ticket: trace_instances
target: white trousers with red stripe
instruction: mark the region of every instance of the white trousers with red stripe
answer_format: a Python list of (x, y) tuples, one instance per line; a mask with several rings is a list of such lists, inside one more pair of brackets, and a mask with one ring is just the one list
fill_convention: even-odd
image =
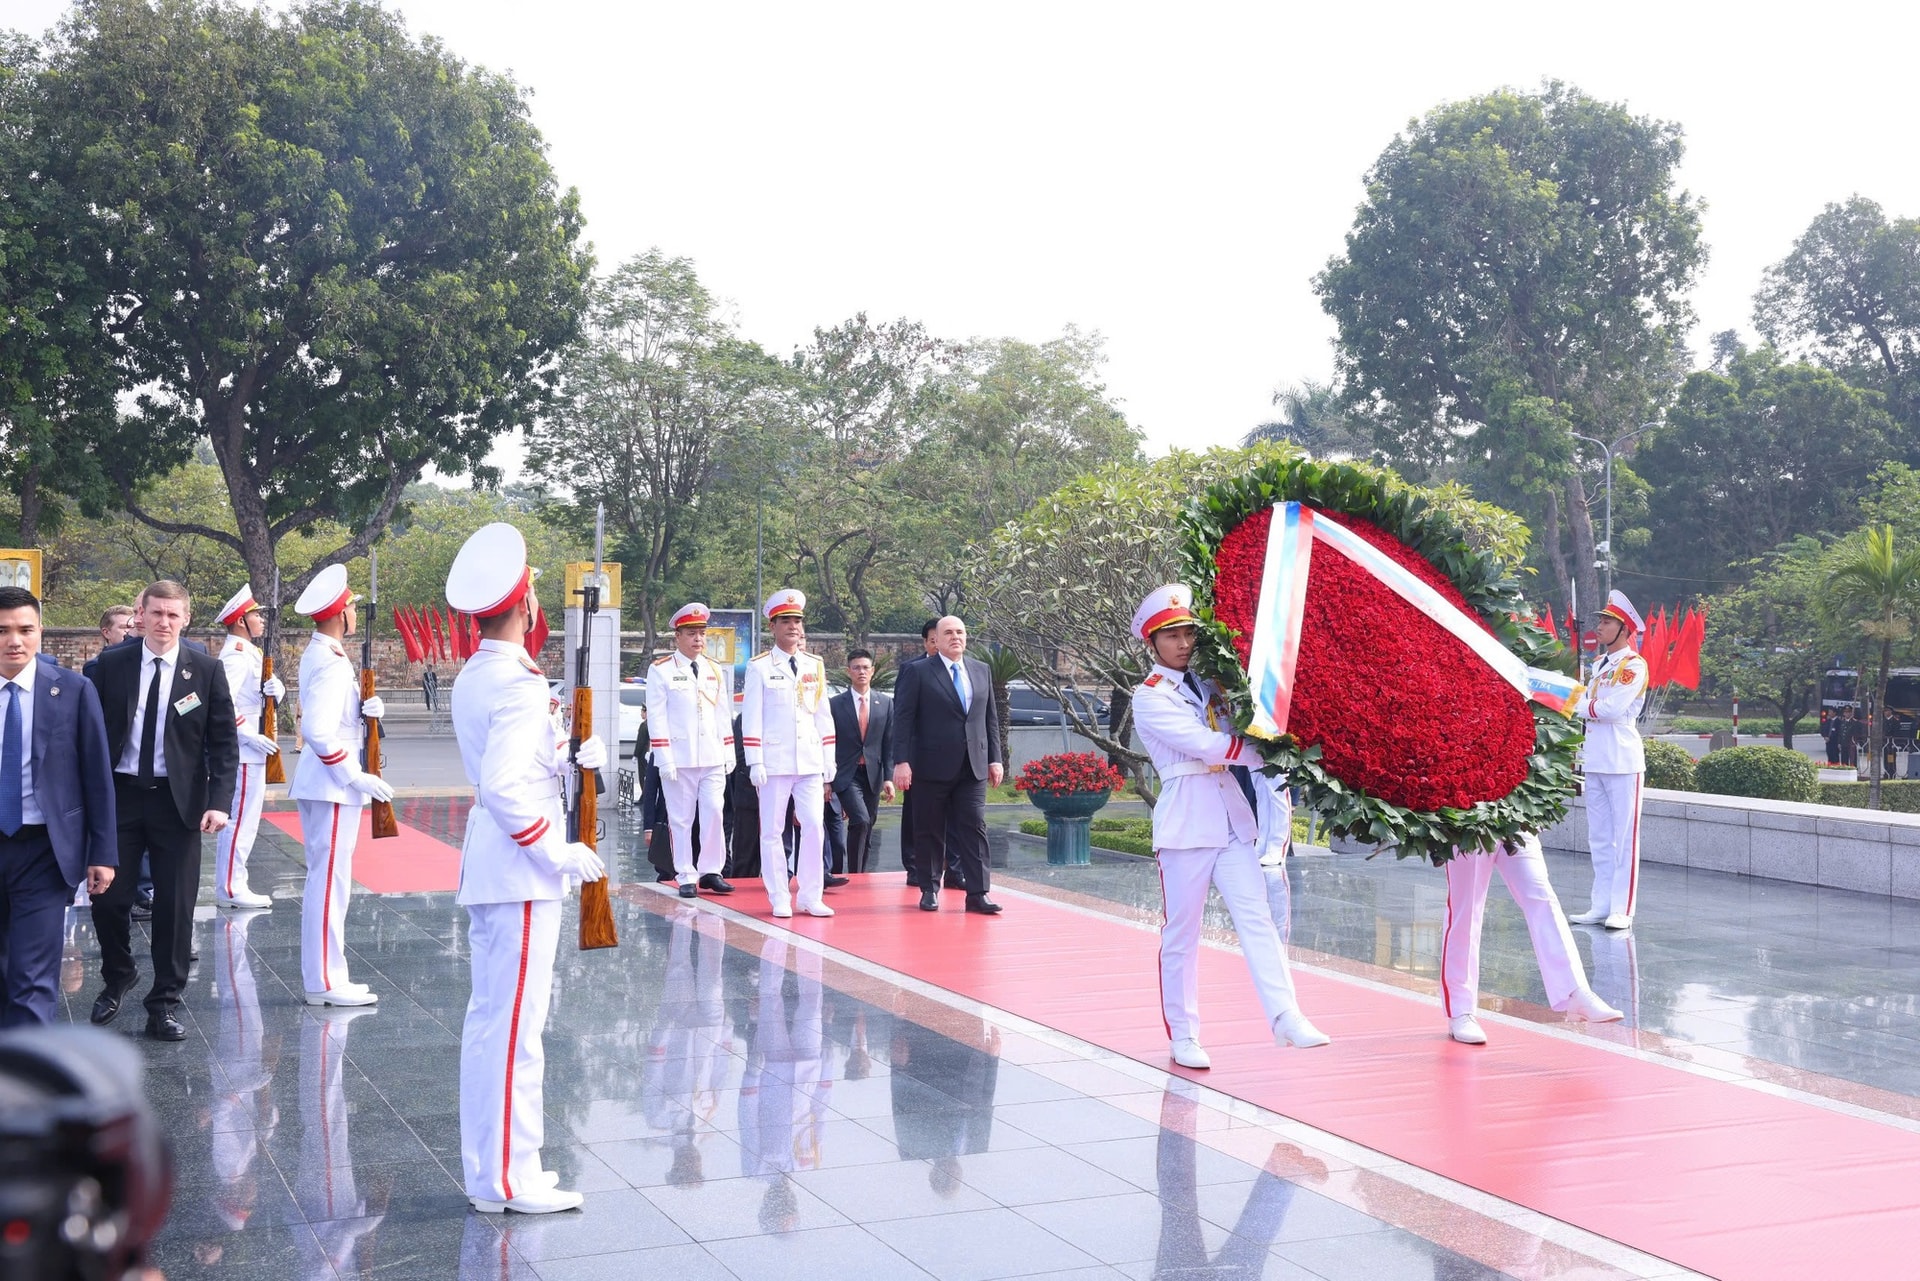
[(247, 866), (260, 823), (265, 782), (265, 764), (241, 762), (238, 767), (236, 788), (231, 807), (229, 824), (216, 836), (215, 892), (218, 899), (231, 900), (235, 894), (249, 892)]
[(1640, 845), (1641, 800), (1644, 774), (1589, 773), (1584, 776), (1589, 842), (1594, 874), (1590, 910), (1632, 916), (1636, 911)]
[[(1269, 882), (1253, 843), (1237, 842), (1225, 848), (1164, 849), (1157, 853), (1166, 910), (1160, 945), (1160, 972), (1164, 1019), (1171, 1039), (1199, 1039), (1198, 962), (1202, 923), (1210, 884), (1217, 887), (1230, 914), (1269, 1025), (1282, 1014), (1297, 1007), (1297, 998), (1269, 896)], [(1284, 880), (1284, 868), (1273, 873)]]
[(821, 903), (824, 886), (825, 866), (823, 858), (824, 818), (823, 780), (819, 774), (793, 775), (769, 775), (758, 793), (760, 824), (760, 846), (762, 877), (772, 906), (779, 907), (790, 905), (784, 836), (788, 824), (787, 807), (792, 800), (799, 828), (796, 875), (798, 900), (802, 905)]
[[(702, 767), (679, 766), (672, 779), (662, 776), (662, 789), (668, 814), (676, 875), (682, 883), (689, 883), (704, 875), (721, 873), (726, 853), (724, 820), (722, 811), (726, 771), (724, 765)], [(701, 842), (696, 856), (692, 832), (697, 817), (700, 826)]]
[(461, 1143), (464, 1184), (469, 1196), (502, 1203), (535, 1186), (542, 1168), (544, 1056), (542, 1038), (549, 1007), (561, 912), (559, 900), (468, 905), (472, 988), (462, 1033), (461, 1084)]
[(1470, 1014), (1477, 1008), (1481, 934), (1487, 896), (1494, 873), (1498, 870), (1525, 919), (1550, 1005), (1561, 1011), (1575, 992), (1588, 986), (1567, 922), (1549, 879), (1537, 839), (1530, 837), (1515, 853), (1502, 848), (1491, 854), (1457, 854), (1446, 863), (1447, 907), (1441, 957), (1441, 984), (1444, 1010), (1448, 1018)]
[(363, 806), (300, 799), (298, 805), (307, 870), (302, 907), (301, 942), (301, 969), (305, 991), (317, 993), (334, 990), (350, 983), (344, 944), (344, 925), (351, 892), (353, 859)]

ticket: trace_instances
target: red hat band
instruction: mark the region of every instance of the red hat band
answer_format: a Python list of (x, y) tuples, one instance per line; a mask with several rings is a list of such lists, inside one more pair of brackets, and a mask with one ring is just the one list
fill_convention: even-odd
[(1187, 606), (1172, 606), (1149, 617), (1142, 626), (1142, 634), (1149, 639), (1157, 631), (1170, 626), (1196, 624), (1197, 621)]
[(316, 622), (324, 621), (338, 615), (350, 606), (355, 596), (349, 586), (332, 602), (319, 611), (309, 616)]
[(527, 567), (509, 592), (496, 603), (483, 609), (468, 611), (478, 618), (492, 618), (505, 613), (523, 600), (531, 586), (533, 581), (532, 568)]

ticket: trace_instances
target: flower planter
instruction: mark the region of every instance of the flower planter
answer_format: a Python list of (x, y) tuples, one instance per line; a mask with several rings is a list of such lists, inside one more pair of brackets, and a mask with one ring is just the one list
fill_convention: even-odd
[(1090, 865), (1090, 817), (1107, 803), (1110, 794), (1102, 791), (1059, 794), (1029, 792), (1030, 799), (1047, 819), (1047, 862), (1052, 865)]

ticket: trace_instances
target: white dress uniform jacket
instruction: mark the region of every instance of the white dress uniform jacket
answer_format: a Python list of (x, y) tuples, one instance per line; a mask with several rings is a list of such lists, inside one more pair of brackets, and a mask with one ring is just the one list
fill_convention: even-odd
[(1586, 773), (1633, 774), (1645, 772), (1644, 746), (1636, 724), (1648, 692), (1648, 667), (1645, 659), (1629, 647), (1616, 654), (1603, 655), (1595, 668), (1589, 689), (1577, 705), (1586, 724), (1586, 737), (1583, 751), (1583, 767)]
[(451, 715), (466, 775), (475, 788), (476, 804), (470, 815), (463, 847), (457, 902), (462, 905), (557, 900), (566, 896), (566, 879), (560, 870), (566, 841), (561, 782), (566, 766), (552, 712), (548, 681), (519, 644), (484, 639), (453, 684)]
[(1258, 821), (1228, 766), (1248, 763), (1245, 741), (1232, 732), (1216, 687), (1210, 682), (1198, 682), (1205, 697), (1196, 696), (1181, 673), (1157, 664), (1135, 691), (1133, 712), (1136, 729), (1164, 784), (1153, 814), (1154, 849), (1219, 848), (1237, 841), (1252, 844), (1259, 837)]
[(689, 768), (732, 765), (735, 759), (732, 729), (732, 673), (704, 655), (698, 659), (699, 676), (694, 676), (691, 661), (677, 652), (657, 660), (650, 669), (646, 688), (647, 726), (652, 757), (656, 765)]
[(363, 807), (368, 798), (349, 784), (360, 770), (365, 728), (360, 712), (361, 703), (355, 670), (342, 644), (316, 631), (300, 660), (298, 690), (304, 748), (293, 774), (289, 794), (295, 800), (321, 801)]
[[(218, 655), (226, 676), (234, 708), (237, 727), (245, 734), (260, 734), (264, 702), (261, 692), (262, 676), (262, 653), (256, 646), (240, 636), (229, 636)], [(263, 748), (251, 746), (243, 737), (238, 751), (241, 764), (263, 765), (267, 754)]]
[(835, 771), (835, 730), (828, 699), (825, 665), (819, 657), (804, 653), (790, 655), (776, 648), (755, 658), (748, 666), (743, 688), (742, 733), (745, 758), (749, 766), (762, 763), (770, 776), (832, 775)]

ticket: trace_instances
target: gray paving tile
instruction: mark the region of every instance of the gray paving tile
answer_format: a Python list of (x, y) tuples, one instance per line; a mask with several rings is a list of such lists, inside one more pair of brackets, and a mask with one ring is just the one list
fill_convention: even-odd
[(1000, 1205), (1013, 1206), (1120, 1194), (1137, 1189), (1123, 1179), (1062, 1148), (1044, 1148), (971, 1154), (959, 1160), (958, 1178)]
[(848, 1218), (786, 1176), (771, 1175), (706, 1181), (698, 1186), (646, 1187), (637, 1192), (693, 1240), (708, 1243), (734, 1237), (768, 1234), (778, 1235), (846, 1224)]
[(1087, 1267), (1097, 1260), (1009, 1209), (994, 1208), (927, 1218), (910, 1218), (869, 1225), (869, 1231), (941, 1281), (995, 1281), (1000, 1278), (1026, 1277)]
[(886, 1278), (890, 1281), (928, 1278), (929, 1274), (866, 1230), (853, 1225), (772, 1235), (734, 1238), (711, 1243), (707, 1249), (737, 1276), (758, 1281), (817, 1281), (826, 1277)]
[(690, 1236), (633, 1188), (587, 1194), (581, 1210), (535, 1216), (503, 1215), (499, 1228), (516, 1253), (535, 1264), (550, 1260), (596, 1256), (616, 1252), (687, 1243)]
[(972, 1158), (954, 1156), (932, 1161), (917, 1161), (801, 1172), (793, 1176), (795, 1182), (852, 1221), (871, 1226), (887, 1220), (933, 1216), (991, 1208), (993, 1201), (962, 1182), (964, 1163)]
[(1382, 1233), (1284, 1243), (1274, 1247), (1273, 1254), (1328, 1281), (1481, 1281), (1495, 1281), (1505, 1274), (1444, 1249), (1407, 1232), (1392, 1230)]
[(540, 1281), (633, 1281), (637, 1278), (670, 1278), (674, 1281), (738, 1281), (735, 1274), (702, 1246), (690, 1244), (620, 1252), (590, 1257), (542, 1261), (536, 1268)]

